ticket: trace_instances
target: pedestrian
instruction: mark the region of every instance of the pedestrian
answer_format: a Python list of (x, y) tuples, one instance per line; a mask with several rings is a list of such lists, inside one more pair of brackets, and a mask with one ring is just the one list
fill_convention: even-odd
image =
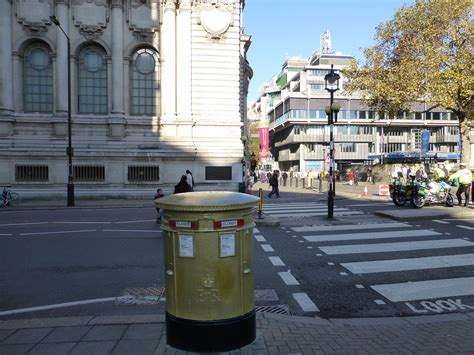
[(270, 175), (269, 183), (272, 188), (272, 190), (268, 195), (268, 196), (270, 199), (273, 194), (276, 194), (276, 198), (278, 198), (280, 197), (279, 193), (278, 182), (278, 171), (275, 170), (271, 176)]
[(367, 170), (367, 174), (366, 172), (367, 176), (366, 181), (367, 183), (371, 183), (372, 181), (372, 172), (371, 168), (368, 168)]
[(193, 176), (190, 170), (186, 170), (186, 172), (187, 182), (191, 189), (191, 191), (194, 191), (194, 181)]
[(420, 166), (418, 170), (416, 172), (415, 176), (417, 181), (421, 181), (425, 179), (427, 179), (427, 175), (425, 171), (424, 170), (423, 166)]
[(288, 175), (285, 170), (282, 174), (283, 184), (283, 186), (286, 186), (287, 185), (287, 181)]
[(472, 174), (465, 163), (460, 163), (460, 170), (448, 177), (450, 181), (458, 178), (459, 184), (458, 189), (456, 193), (456, 196), (458, 200), (458, 205), (462, 207), (462, 195), (464, 192), (465, 198), (464, 207), (468, 207), (469, 197), (469, 187), (472, 183)]
[[(157, 207), (156, 209), (157, 211), (157, 216), (156, 223), (161, 223), (162, 221), (163, 210), (162, 209)], [(154, 199), (156, 199), (155, 200), (164, 196), (162, 189), (158, 188), (156, 191)]]
[(267, 172), (266, 177), (269, 184), (271, 187), (270, 182), (270, 178), (272, 177), (272, 173), (271, 172)]
[(252, 189), (254, 182), (254, 178), (251, 174), (249, 175), (248, 175), (245, 182), (246, 186), (246, 193), (248, 194), (252, 194)]
[(359, 178), (358, 174), (358, 171), (356, 170), (353, 171), (354, 185), (356, 185), (357, 187)]
[(187, 181), (187, 177), (186, 175), (182, 175), (180, 180), (178, 184), (175, 186), (174, 190), (174, 194), (184, 193), (188, 192), (192, 192), (191, 188)]
[(349, 173), (347, 175), (350, 187), (351, 185), (352, 187), (353, 183), (354, 176), (352, 171), (349, 171)]

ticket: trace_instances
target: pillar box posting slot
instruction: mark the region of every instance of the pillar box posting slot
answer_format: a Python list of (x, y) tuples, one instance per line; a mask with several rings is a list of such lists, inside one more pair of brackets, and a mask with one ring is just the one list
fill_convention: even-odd
[(253, 248), (253, 230), (254, 226), (253, 207), (259, 202), (257, 197), (240, 193), (211, 191), (185, 193), (168, 196), (155, 200), (156, 207), (164, 209), (162, 227), (164, 238), (164, 253), (166, 288), (166, 337), (169, 345), (181, 350), (203, 352), (223, 352), (239, 348), (249, 344), (255, 340), (256, 333), (254, 291)]

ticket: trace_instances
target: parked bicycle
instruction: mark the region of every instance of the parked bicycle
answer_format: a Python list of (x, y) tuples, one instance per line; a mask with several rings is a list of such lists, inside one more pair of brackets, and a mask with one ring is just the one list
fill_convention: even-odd
[(15, 192), (11, 189), (11, 186), (5, 186), (3, 187), (2, 196), (2, 206), (5, 207), (20, 203), (20, 197), (19, 193)]

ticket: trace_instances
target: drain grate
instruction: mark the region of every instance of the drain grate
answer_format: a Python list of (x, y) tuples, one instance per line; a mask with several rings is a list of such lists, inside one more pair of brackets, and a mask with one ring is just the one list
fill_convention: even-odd
[(291, 315), (291, 313), (288, 306), (286, 305), (272, 305), (270, 306), (256, 306), (256, 309), (255, 307), (257, 313), (269, 313), (287, 315)]

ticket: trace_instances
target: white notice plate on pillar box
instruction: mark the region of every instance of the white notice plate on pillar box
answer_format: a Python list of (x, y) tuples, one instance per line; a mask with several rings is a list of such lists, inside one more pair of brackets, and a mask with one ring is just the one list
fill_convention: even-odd
[(235, 256), (235, 234), (221, 234), (220, 237), (220, 257), (226, 257)]
[(179, 235), (179, 256), (184, 257), (193, 257), (194, 252), (193, 247), (193, 235)]

